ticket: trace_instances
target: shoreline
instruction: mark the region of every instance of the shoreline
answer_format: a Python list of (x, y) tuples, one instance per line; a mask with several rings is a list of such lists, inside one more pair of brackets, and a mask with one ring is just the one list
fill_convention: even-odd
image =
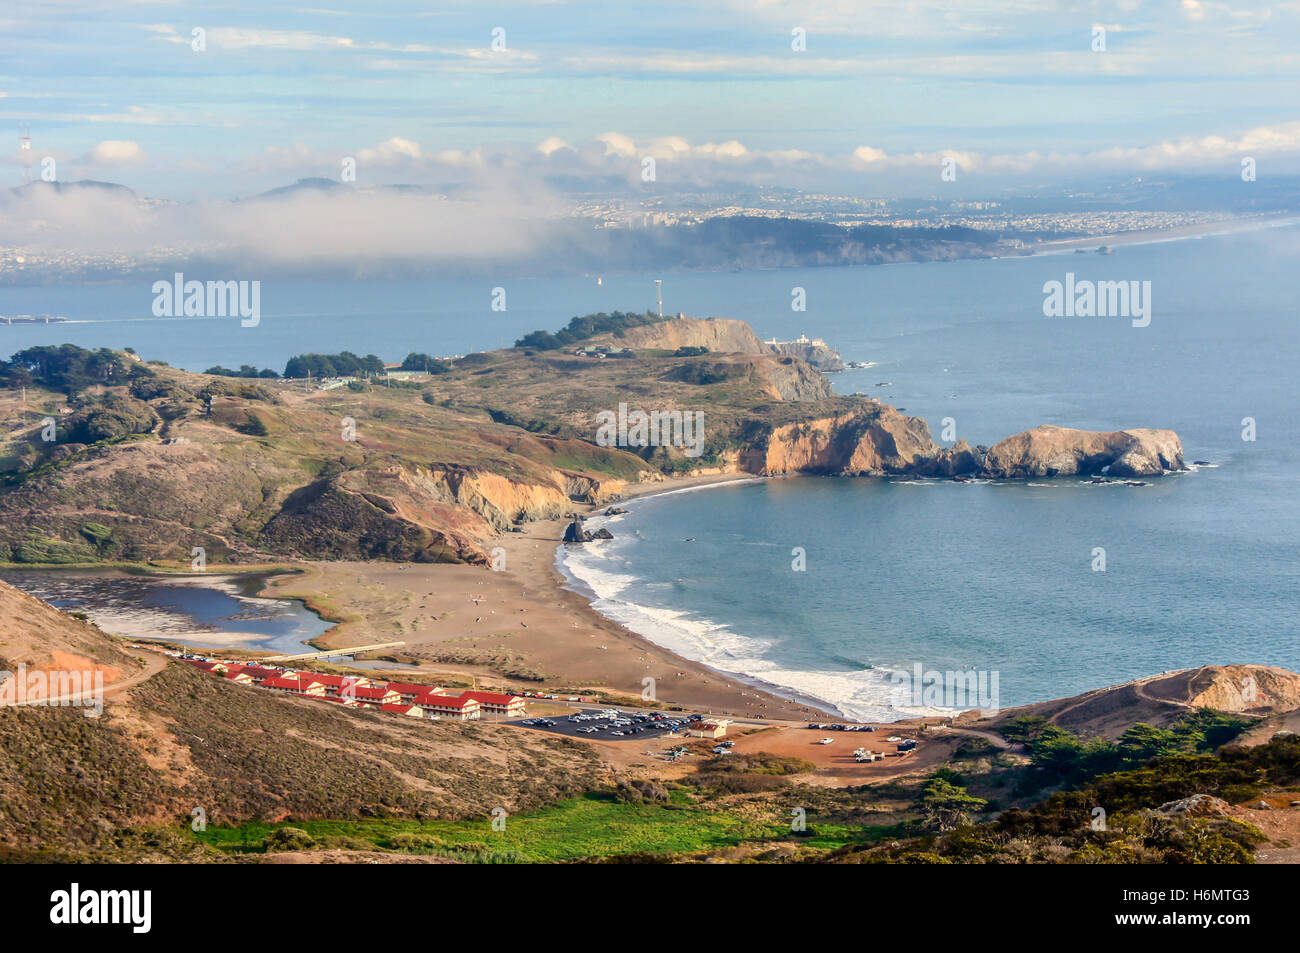
[[(582, 593), (572, 589), (556, 563), (569, 517), (528, 523), (494, 541), (505, 553), (505, 567), (499, 571), (462, 564), (330, 562), (304, 564), (302, 574), (272, 579), (261, 596), (302, 598), (317, 613), (340, 621), (315, 641), (325, 648), (401, 639), (408, 645), (382, 654), (390, 659), (417, 663), (419, 675), (456, 677), (484, 685), (567, 694), (597, 694), (640, 700), (645, 676), (655, 678), (659, 707), (677, 705), (733, 717), (761, 717), (798, 722), (844, 717), (815, 704), (798, 702), (748, 680), (679, 655), (599, 612)], [(586, 516), (637, 498), (767, 478), (730, 471), (678, 477), (628, 486), (616, 498), (600, 504), (574, 504), (572, 512)]]
[[(673, 653), (705, 667), (719, 675), (781, 700), (811, 708), (830, 718), (853, 720), (832, 702), (791, 687), (768, 681), (749, 673), (718, 668), (705, 661), (684, 656), (674, 648), (638, 631), (630, 625), (602, 612), (595, 604), (601, 599), (577, 574), (567, 569), (565, 561), (565, 545), (562, 541), (555, 549), (554, 563), (558, 586), (582, 598), (591, 610), (610, 622), (625, 628), (664, 651)], [(789, 478), (782, 476), (758, 476), (738, 472), (725, 474), (680, 478), (672, 486), (662, 487), (653, 484), (623, 495), (620, 502), (629, 502), (723, 487), (760, 483)], [(591, 507), (584, 516), (597, 515), (614, 503)]]
[(1144, 229), (1110, 234), (1039, 242), (1027, 247), (1028, 257), (1059, 254), (1080, 249), (1093, 250), (1102, 246), (1111, 247), (1125, 245), (1154, 244), (1231, 234), (1259, 231), (1271, 228), (1300, 225), (1300, 217), (1293, 213), (1285, 213), (1271, 217), (1236, 217), (1217, 222), (1209, 222), (1154, 229)]

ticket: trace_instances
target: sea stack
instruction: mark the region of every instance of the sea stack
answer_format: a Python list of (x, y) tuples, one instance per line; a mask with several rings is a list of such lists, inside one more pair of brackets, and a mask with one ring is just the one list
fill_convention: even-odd
[(1185, 469), (1180, 438), (1171, 430), (1137, 429), (1109, 432), (1085, 431), (1046, 425), (1008, 437), (992, 447), (985, 458), (981, 475), (992, 478), (1018, 478), (1084, 475), (1104, 472), (1117, 477), (1140, 477), (1159, 476), (1166, 472)]

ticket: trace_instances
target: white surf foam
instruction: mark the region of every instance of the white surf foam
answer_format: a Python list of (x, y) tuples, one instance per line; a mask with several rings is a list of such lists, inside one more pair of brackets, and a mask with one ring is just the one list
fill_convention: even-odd
[(558, 547), (555, 564), (573, 589), (586, 597), (597, 611), (657, 645), (764, 691), (856, 720), (883, 722), (924, 715), (951, 714), (949, 709), (910, 706), (888, 669), (839, 670), (793, 669), (768, 657), (774, 641), (736, 632), (723, 623), (667, 607), (647, 605), (634, 600), (635, 593), (662, 587), (666, 584), (645, 584), (627, 570), (626, 553), (608, 545), (601, 547)]

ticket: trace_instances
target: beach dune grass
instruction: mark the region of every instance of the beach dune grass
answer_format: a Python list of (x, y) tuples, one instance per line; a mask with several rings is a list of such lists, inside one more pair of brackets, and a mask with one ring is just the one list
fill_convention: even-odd
[(288, 826), (305, 830), (320, 848), (366, 845), (366, 849), (469, 855), (465, 859), (501, 852), (522, 862), (551, 862), (634, 854), (674, 855), (721, 849), (754, 842), (796, 842), (805, 847), (832, 849), (870, 839), (869, 829), (841, 824), (823, 824), (810, 815), (807, 834), (793, 836), (789, 821), (774, 809), (770, 818), (756, 818), (723, 810), (695, 807), (683, 792), (673, 792), (668, 804), (620, 804), (608, 793), (591, 793), (526, 814), (506, 818), (503, 830), (493, 831), (490, 817), (458, 821), (421, 821), (386, 819), (293, 821), (273, 825), (253, 822), (235, 827), (211, 827), (194, 835), (209, 846), (230, 853), (265, 853), (266, 839), (279, 827)]

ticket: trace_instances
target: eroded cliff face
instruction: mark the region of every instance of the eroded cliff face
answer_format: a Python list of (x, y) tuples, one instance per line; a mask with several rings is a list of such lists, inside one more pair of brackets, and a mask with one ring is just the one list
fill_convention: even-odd
[(1047, 425), (1014, 435), (999, 442), (990, 449), (983, 466), (983, 475), (993, 478), (1053, 477), (1106, 472), (1110, 475), (1120, 477), (1158, 476), (1167, 471), (1184, 469), (1181, 443), (1176, 433), (1169, 430), (1138, 429), (1108, 432), (1086, 431)]
[(600, 504), (617, 496), (627, 485), (621, 480), (600, 481), (592, 477), (560, 470), (550, 471), (550, 482), (530, 482), (483, 469), (456, 466), (412, 467), (397, 465), (357, 469), (294, 491), (264, 529), (261, 537), (273, 550), (294, 552), (303, 556), (337, 558), (383, 558), (414, 561), (487, 563), (491, 540), (517, 522), (558, 518), (572, 511), (574, 501)]
[(1198, 671), (1191, 681), (1189, 704), (1195, 707), (1209, 707), (1220, 711), (1261, 713), (1266, 712), (1289, 712), (1300, 708), (1300, 675), (1276, 666), (1246, 665), (1209, 666)]
[(861, 409), (769, 428), (751, 427), (743, 447), (728, 461), (738, 470), (761, 475), (808, 473), (853, 476), (896, 474), (933, 477), (981, 476), (1000, 480), (1105, 473), (1118, 477), (1149, 477), (1184, 468), (1181, 443), (1174, 431), (1139, 429), (1111, 432), (1097, 432), (1045, 426), (1006, 438), (984, 454), (962, 439), (947, 449), (934, 444), (926, 421), (899, 413), (895, 408), (873, 402)]
[(886, 405), (873, 404), (843, 414), (784, 425), (753, 436), (751, 444), (739, 452), (736, 459), (737, 469), (761, 475), (777, 475), (801, 472), (853, 476), (907, 473), (920, 475), (949, 476), (976, 471), (980, 458), (963, 440), (950, 449), (934, 445), (927, 422), (920, 418), (907, 416)]

